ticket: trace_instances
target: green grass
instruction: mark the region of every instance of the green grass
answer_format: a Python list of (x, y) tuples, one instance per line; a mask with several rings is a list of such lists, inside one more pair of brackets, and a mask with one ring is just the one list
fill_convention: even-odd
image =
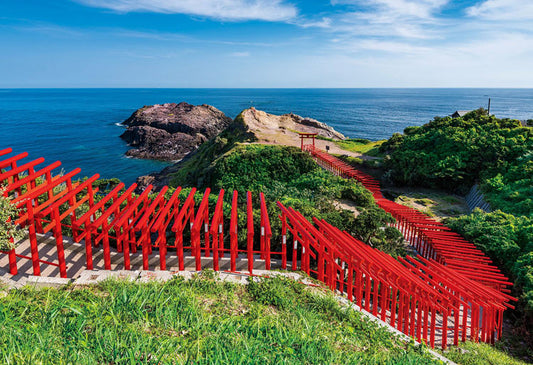
[(363, 363), (368, 364), (425, 364), (436, 363), (423, 347), (415, 348), (412, 344), (403, 342), (351, 309), (343, 308), (327, 290), (311, 288), (287, 279), (270, 279), (245, 286), (219, 282), (211, 274), (206, 278), (197, 278), (187, 281), (180, 278), (164, 283), (149, 283), (105, 282), (99, 285), (80, 289), (32, 289), (12, 290), (0, 303), (0, 363), (7, 364), (102, 364), (293, 364)]
[(338, 140), (321, 136), (317, 136), (317, 139), (325, 140), (333, 142), (343, 149), (348, 151), (355, 152), (375, 157), (381, 157), (385, 155), (379, 151), (379, 147), (387, 140), (373, 141), (367, 139), (359, 138), (348, 138), (344, 140)]
[(517, 365), (525, 364), (527, 363), (510, 356), (503, 350), (498, 348), (498, 346), (493, 346), (483, 343), (464, 342), (457, 347), (450, 347), (449, 350), (443, 352), (443, 355), (449, 359), (459, 364), (468, 365)]
[(388, 192), (393, 196), (395, 201), (401, 204), (415, 208), (427, 214), (432, 217), (438, 217), (442, 218), (447, 217), (456, 217), (468, 213), (468, 210), (464, 202), (463, 202), (457, 197), (441, 191), (436, 190), (420, 189), (424, 191), (396, 191), (392, 190)]
[(334, 141), (338, 146), (344, 149), (352, 152), (356, 152), (368, 155), (368, 156), (381, 157), (383, 154), (379, 150), (379, 146), (385, 141), (373, 141), (358, 139), (346, 139), (341, 141)]

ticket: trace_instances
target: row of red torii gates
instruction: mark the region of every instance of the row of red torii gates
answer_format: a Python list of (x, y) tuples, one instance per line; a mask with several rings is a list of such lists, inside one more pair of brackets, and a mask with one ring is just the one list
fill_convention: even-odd
[[(131, 269), (129, 256), (141, 249), (143, 270), (149, 270), (149, 257), (159, 254), (159, 268), (165, 271), (168, 255), (177, 255), (180, 270), (184, 270), (184, 256), (194, 256), (196, 270), (202, 270), (202, 256), (212, 256), (213, 270), (220, 271), (219, 260), (226, 255), (230, 256), (230, 272), (237, 272), (237, 260), (248, 260), (246, 274), (253, 275), (254, 262), (261, 261), (267, 271), (275, 261), (281, 269), (302, 270), (348, 298), (365, 310), (406, 334), (433, 347), (439, 342), (444, 349), (449, 342), (456, 344), (467, 339), (492, 343), (501, 336), (503, 313), (513, 298), (508, 295), (508, 282), (491, 263), (470, 244), (420, 213), (401, 206), (396, 207), (381, 196), (378, 183), (370, 177), (357, 171), (311, 145), (302, 145), (303, 149), (312, 153), (319, 164), (342, 176), (358, 179), (373, 192), (378, 204), (397, 218), (397, 225), (423, 255), (396, 259), (367, 245), (324, 221), (314, 218), (310, 221), (297, 211), (278, 202), (281, 224), (281, 242), (274, 246), (281, 248), (277, 251), (271, 251), (272, 231), (264, 194), (259, 194), (259, 219), (254, 225), (252, 194), (247, 191), (245, 207), (239, 211), (238, 191), (232, 192), (228, 215), (224, 213), (224, 190), (219, 191), (214, 210), (209, 209), (210, 189), (206, 189), (200, 201), (195, 201), (196, 189), (192, 189), (185, 199), (180, 199), (181, 187), (170, 194), (167, 187), (155, 193), (151, 185), (139, 195), (135, 194), (136, 184), (127, 188), (121, 183), (105, 195), (92, 186), (99, 176), (95, 175), (85, 180), (75, 180), (81, 169), (58, 175), (51, 174), (62, 163), (56, 162), (43, 167), (44, 158), (26, 161), (27, 153), (13, 155), (10, 148), (0, 150), (0, 185), (6, 186), (2, 193), (11, 199), (11, 203), (21, 209), (16, 223), (28, 230), (32, 256), (21, 256), (16, 249), (1, 253), (9, 255), (9, 272), (17, 275), (17, 261), (21, 259), (31, 260), (34, 275), (40, 275), (40, 265), (58, 265), (62, 278), (68, 275), (63, 236), (67, 231), (74, 241), (84, 245), (87, 270), (93, 269), (93, 250), (102, 249), (105, 269), (111, 269), (111, 251), (124, 255), (124, 268)], [(39, 258), (40, 245), (36, 235), (52, 231), (56, 243), (57, 261), (44, 261)], [(245, 230), (245, 242), (238, 242), (239, 229)], [(245, 215), (245, 226), (239, 227), (239, 215)]]

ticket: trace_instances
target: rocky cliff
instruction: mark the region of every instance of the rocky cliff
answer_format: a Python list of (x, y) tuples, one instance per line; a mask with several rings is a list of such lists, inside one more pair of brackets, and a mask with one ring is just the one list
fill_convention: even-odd
[(237, 119), (241, 119), (251, 133), (255, 135), (260, 143), (272, 143), (286, 145), (297, 145), (299, 142), (298, 132), (309, 133), (316, 133), (320, 136), (340, 140), (345, 139), (344, 135), (336, 131), (331, 127), (326, 124), (311, 118), (302, 117), (292, 113), (280, 115), (274, 115), (256, 109), (252, 107), (241, 112)]
[[(191, 180), (195, 181), (221, 156), (239, 144), (244, 143), (252, 143), (273, 144), (299, 147), (300, 143), (298, 132), (317, 133), (321, 136), (337, 140), (346, 138), (341, 134), (325, 124), (310, 118), (304, 118), (294, 114), (275, 115), (250, 108), (243, 111), (216, 137), (203, 144), (188, 155), (181, 161), (157, 173), (139, 177), (137, 181), (140, 192), (149, 184), (155, 185), (158, 189), (165, 185), (172, 185), (173, 178), (177, 175), (190, 175)], [(319, 143), (329, 143), (334, 148), (339, 148), (330, 142), (322, 140), (315, 141), (319, 147), (326, 148)]]
[(129, 150), (126, 154), (132, 157), (173, 161), (182, 159), (186, 155), (194, 150), (202, 143), (216, 136), (233, 121), (219, 110), (212, 106), (206, 105), (200, 105), (196, 106), (183, 102), (178, 104), (174, 103), (158, 104), (141, 108), (134, 112), (123, 124), (127, 126), (127, 130), (120, 136), (134, 149)]

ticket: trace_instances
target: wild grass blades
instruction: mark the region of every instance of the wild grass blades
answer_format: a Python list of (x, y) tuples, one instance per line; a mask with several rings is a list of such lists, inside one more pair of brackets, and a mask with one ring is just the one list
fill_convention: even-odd
[(12, 364), (29, 363), (65, 363), (88, 364), (102, 363), (125, 364), (176, 364), (195, 363), (199, 364), (360, 363), (435, 363), (427, 353), (412, 348), (389, 333), (364, 319), (355, 311), (341, 307), (332, 295), (321, 289), (311, 288), (287, 279), (265, 279), (245, 286), (227, 283), (200, 276), (188, 281), (179, 278), (165, 283), (136, 283), (109, 281), (93, 287), (37, 290), (28, 288), (10, 291), (0, 304), (0, 363)]
[(451, 360), (461, 364), (468, 365), (502, 364), (511, 365), (522, 365), (527, 363), (515, 358), (509, 356), (506, 352), (501, 350), (499, 344), (493, 346), (483, 343), (474, 343), (469, 341), (469, 342), (462, 343), (457, 347), (452, 347), (447, 351), (442, 354)]

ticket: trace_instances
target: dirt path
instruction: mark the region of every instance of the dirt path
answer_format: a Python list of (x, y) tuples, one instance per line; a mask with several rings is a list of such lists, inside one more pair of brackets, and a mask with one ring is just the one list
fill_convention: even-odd
[[(258, 144), (277, 145), (292, 146), (300, 148), (301, 146), (299, 135), (293, 132), (280, 130), (280, 132), (266, 134), (262, 134), (258, 136), (258, 141), (254, 142)], [(335, 142), (317, 139), (316, 138), (315, 143), (316, 147), (322, 150), (326, 150), (326, 146), (329, 146), (329, 152), (333, 154), (342, 154), (354, 157), (362, 158), (366, 157), (363, 154), (342, 149)]]

